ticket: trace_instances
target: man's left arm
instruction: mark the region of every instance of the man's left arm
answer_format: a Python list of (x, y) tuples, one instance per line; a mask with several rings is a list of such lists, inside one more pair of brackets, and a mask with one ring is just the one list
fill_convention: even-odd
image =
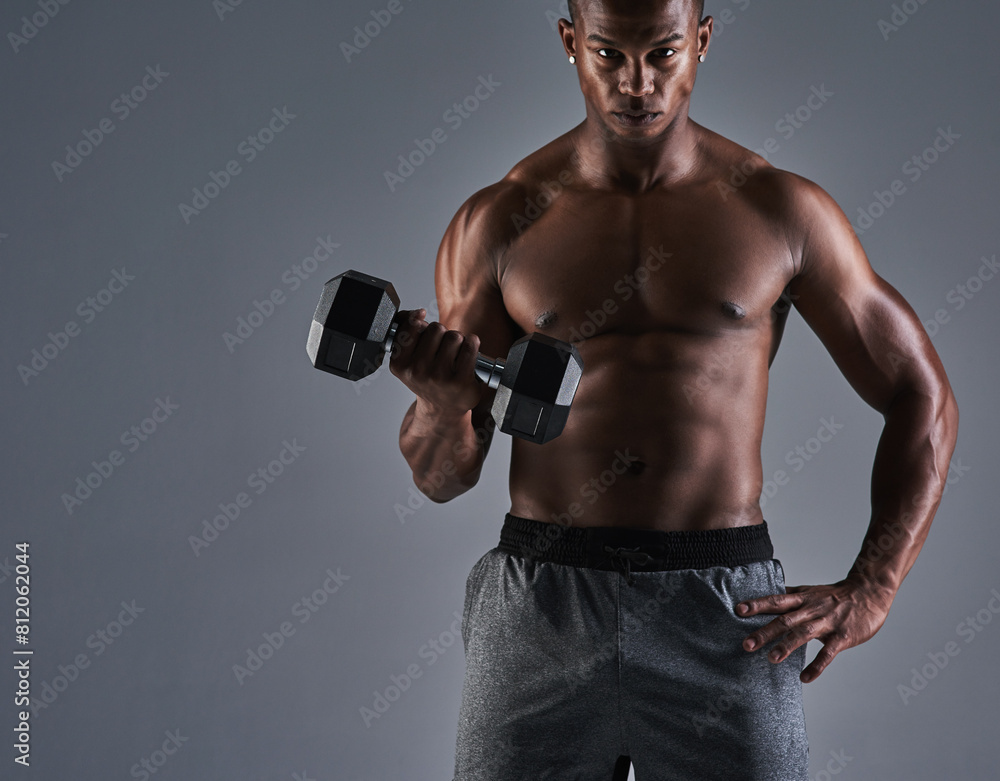
[(767, 658), (778, 664), (810, 639), (820, 640), (824, 646), (800, 675), (803, 682), (815, 680), (839, 652), (867, 641), (881, 628), (897, 591), (919, 554), (943, 493), (958, 431), (958, 407), (943, 366), (917, 315), (902, 296), (874, 272), (849, 222), (835, 201), (817, 185), (793, 174), (781, 173), (788, 185), (789, 248), (798, 270), (787, 289), (792, 301), (861, 398), (884, 416), (884, 428), (877, 447), (872, 474), (870, 523), (859, 554), (845, 578), (832, 585), (787, 587), (785, 595), (772, 595), (740, 604), (740, 614), (781, 613), (777, 618), (745, 638), (743, 647), (750, 652), (778, 639)]

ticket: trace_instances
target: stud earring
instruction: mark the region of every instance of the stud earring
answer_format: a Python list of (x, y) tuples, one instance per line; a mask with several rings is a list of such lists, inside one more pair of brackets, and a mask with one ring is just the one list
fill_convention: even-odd
[(705, 56), (706, 55), (702, 54), (700, 56), (699, 54), (698, 61), (701, 63), (705, 62)]
[(576, 59), (575, 56), (570, 55), (569, 60), (570, 64), (574, 64), (576, 63)]

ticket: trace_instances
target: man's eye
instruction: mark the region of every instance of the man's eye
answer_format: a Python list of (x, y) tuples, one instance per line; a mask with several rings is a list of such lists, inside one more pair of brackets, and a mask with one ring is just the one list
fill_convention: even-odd
[[(609, 59), (619, 58), (621, 53), (616, 50), (607, 48), (602, 48), (597, 50), (597, 52), (602, 58)], [(656, 57), (670, 58), (676, 54), (676, 50), (671, 48), (656, 49), (654, 53)]]

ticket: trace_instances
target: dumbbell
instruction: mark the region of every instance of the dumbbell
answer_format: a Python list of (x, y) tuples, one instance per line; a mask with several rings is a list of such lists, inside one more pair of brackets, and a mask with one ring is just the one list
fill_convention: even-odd
[[(501, 431), (540, 445), (558, 436), (563, 429), (582, 374), (583, 361), (576, 347), (543, 334), (534, 333), (515, 341), (506, 360), (497, 360), (477, 355), (475, 374), (496, 393), (491, 413)], [(399, 299), (391, 282), (350, 270), (326, 282), (313, 318), (307, 344), (307, 352), (315, 368), (355, 381), (374, 373), (382, 364), (384, 356), (391, 351), (398, 328)]]

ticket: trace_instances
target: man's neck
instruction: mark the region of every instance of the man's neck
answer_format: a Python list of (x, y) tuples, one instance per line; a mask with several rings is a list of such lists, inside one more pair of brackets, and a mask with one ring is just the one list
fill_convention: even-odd
[(697, 166), (699, 142), (695, 124), (684, 115), (677, 117), (661, 135), (645, 143), (627, 143), (608, 135), (608, 131), (589, 117), (574, 130), (572, 137), (576, 152), (575, 156), (583, 179), (594, 187), (640, 193), (675, 184), (688, 177)]

